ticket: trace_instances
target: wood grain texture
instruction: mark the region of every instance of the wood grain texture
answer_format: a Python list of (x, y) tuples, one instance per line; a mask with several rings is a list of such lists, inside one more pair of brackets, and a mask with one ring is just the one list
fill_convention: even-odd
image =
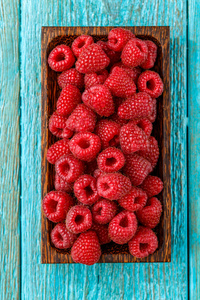
[[(21, 12), (21, 85), (22, 109), (22, 235), (22, 299), (101, 299), (142, 299), (187, 299), (187, 195), (186, 140), (186, 90), (187, 86), (186, 77), (186, 1), (166, 1), (148, 0), (142, 1), (119, 0), (111, 1), (81, 0), (77, 1), (45, 0), (28, 0), (22, 1)], [(41, 48), (40, 39), (41, 26), (128, 26), (138, 25), (142, 26), (171, 25), (171, 31), (171, 97), (172, 101), (171, 112), (172, 140), (171, 153), (172, 195), (172, 263), (162, 264), (100, 264), (89, 267), (78, 265), (41, 265), (40, 246), (40, 230), (41, 226), (40, 209), (41, 192), (40, 187), (41, 178), (40, 173), (41, 168), (40, 141), (41, 135), (40, 112), (40, 93), (41, 89), (40, 78), (40, 54)]]
[(1, 265), (0, 270), (0, 299), (20, 299), (20, 257), (19, 202), (20, 195), (19, 172), (19, 48), (19, 0), (2, 0), (0, 3), (0, 64), (1, 68), (0, 83), (0, 155), (1, 159), (0, 176), (0, 180), (1, 184), (0, 189), (0, 258)]
[[(99, 263), (140, 262), (171, 262), (171, 192), (170, 169), (170, 119), (169, 76), (169, 27), (160, 27), (125, 27), (133, 32), (138, 38), (154, 40), (158, 47), (158, 56), (154, 68), (162, 77), (164, 85), (164, 92), (157, 102), (157, 112), (158, 116), (154, 126), (153, 134), (158, 141), (160, 152), (160, 157), (156, 168), (154, 174), (163, 179), (164, 183), (164, 191), (158, 196), (163, 206), (163, 212), (160, 224), (156, 230), (159, 242), (158, 250), (154, 254), (142, 259), (137, 259), (129, 254), (127, 245), (118, 245), (111, 243), (102, 247), (102, 255)], [(41, 105), (42, 112), (41, 116), (42, 126), (42, 135), (41, 139), (42, 155), (41, 173), (42, 178), (41, 182), (42, 188), (42, 200), (48, 192), (54, 189), (53, 175), (54, 171), (53, 166), (49, 164), (46, 158), (47, 150), (56, 140), (49, 130), (48, 127), (49, 118), (55, 110), (58, 97), (60, 91), (57, 82), (57, 73), (51, 70), (47, 62), (48, 55), (58, 44), (65, 44), (70, 46), (76, 37), (82, 34), (88, 34), (92, 36), (95, 41), (103, 39), (106, 40), (111, 27), (42, 27), (42, 33), (41, 56), (42, 60), (41, 65), (42, 90)], [(50, 238), (50, 233), (53, 227), (53, 223), (46, 218), (42, 209), (42, 241), (41, 245), (42, 257), (42, 263), (73, 263), (70, 253), (70, 250), (64, 251), (56, 249), (51, 243)]]
[(200, 2), (197, 0), (189, 0), (188, 5), (189, 5), (188, 44), (188, 105), (189, 127), (189, 151), (188, 155), (189, 161), (189, 167), (188, 171), (189, 177), (189, 246), (189, 271), (190, 277), (189, 284), (190, 286), (189, 291), (190, 299), (195, 300), (200, 299), (200, 261), (199, 257), (200, 253), (200, 198), (199, 194), (200, 188), (200, 116), (199, 118), (200, 112), (200, 34), (199, 30), (200, 24)]

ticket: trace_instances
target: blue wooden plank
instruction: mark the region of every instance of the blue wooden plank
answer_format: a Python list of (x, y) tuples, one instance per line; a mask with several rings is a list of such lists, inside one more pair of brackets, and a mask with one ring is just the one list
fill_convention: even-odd
[(19, 225), (19, 193), (20, 189), (19, 178), (19, 80), (19, 53), (18, 49), (19, 25), (19, 0), (2, 0), (0, 6), (0, 64), (1, 68), (0, 83), (0, 155), (1, 159), (0, 176), (0, 253), (1, 270), (0, 271), (0, 299), (20, 299), (20, 254), (19, 250), (20, 246)]
[(190, 285), (189, 293), (192, 300), (196, 300), (200, 299), (200, 226), (200, 200), (199, 196), (200, 184), (200, 122), (200, 34), (199, 30), (200, 24), (200, 2), (197, 0), (189, 0), (189, 5), (188, 44), (188, 102), (189, 124), (189, 151), (188, 155), (189, 159), (189, 263)]
[[(163, 1), (159, 4), (157, 0), (139, 1), (122, 0), (108, 1), (82, 0), (78, 1), (28, 0), (22, 2), (22, 30), (21, 35), (22, 39), (21, 50), (22, 63), (21, 70), (22, 122), (22, 233), (22, 299), (126, 299), (187, 299), (187, 208), (186, 125), (187, 100), (186, 89), (187, 85), (186, 78), (186, 1)], [(40, 33), (41, 27), (46, 25), (75, 26), (80, 25), (84, 26), (133, 25), (171, 25), (171, 89), (172, 105), (171, 109), (172, 141), (171, 161), (172, 179), (172, 262), (167, 264), (105, 264), (88, 267), (80, 265), (40, 265), (40, 258), (40, 164), (41, 160), (40, 153), (40, 53)]]

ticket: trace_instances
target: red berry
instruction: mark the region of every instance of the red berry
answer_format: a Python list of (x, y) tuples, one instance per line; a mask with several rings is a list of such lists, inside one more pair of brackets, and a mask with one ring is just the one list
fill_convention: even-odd
[(106, 224), (110, 222), (114, 217), (116, 215), (118, 206), (117, 205), (114, 201), (111, 201), (103, 198), (101, 199), (93, 205), (92, 210), (91, 209), (94, 222), (95, 222), (99, 224)]
[(88, 73), (97, 72), (104, 69), (109, 65), (110, 61), (110, 60), (100, 46), (96, 44), (92, 44), (83, 50), (79, 56), (77, 61), (76, 64), (76, 69), (81, 73)]
[(148, 70), (142, 73), (141, 74), (138, 79), (137, 85), (140, 92), (144, 92), (148, 93), (151, 97), (156, 98), (158, 98), (163, 92), (163, 84), (162, 80), (159, 75), (159, 74), (153, 71)]
[(63, 139), (58, 141), (52, 145), (50, 147), (47, 152), (47, 159), (51, 164), (55, 164), (56, 160), (58, 160), (61, 156), (65, 154), (69, 154), (70, 153), (69, 144), (69, 140), (65, 139)]
[(102, 70), (96, 73), (93, 73), (85, 74), (84, 80), (85, 86), (86, 90), (87, 89), (95, 85), (103, 84), (107, 78), (108, 76), (108, 71), (106, 70)]
[(136, 93), (136, 86), (132, 79), (131, 78), (127, 73), (127, 72), (123, 70), (124, 69), (118, 67), (114, 67), (112, 71), (109, 75), (104, 84), (104, 85), (108, 87), (113, 95), (113, 96), (122, 97), (129, 97)]
[(150, 119), (144, 118), (140, 118), (136, 119), (132, 121), (131, 122), (136, 125), (144, 131), (147, 136), (150, 136), (152, 131), (153, 127), (152, 123), (148, 120)]
[(43, 205), (42, 203), (44, 213), (49, 220), (55, 223), (61, 222), (61, 221), (65, 220), (67, 212), (72, 204), (73, 206), (73, 201), (71, 197), (67, 194), (63, 192), (59, 191), (51, 191), (45, 196), (43, 200)]
[(75, 86), (79, 89), (82, 89), (84, 86), (84, 78), (83, 74), (80, 73), (74, 68), (67, 70), (61, 73), (58, 78), (58, 83), (61, 89), (65, 88), (66, 85), (70, 84)]
[(59, 191), (67, 192), (71, 192), (73, 188), (73, 185), (65, 181), (57, 174), (55, 174), (55, 180), (54, 185), (56, 190)]
[(98, 262), (100, 258), (101, 254), (101, 249), (97, 235), (94, 231), (91, 230), (89, 231), (81, 234), (75, 242), (73, 246), (72, 245), (71, 253), (72, 259), (77, 263), (81, 263), (87, 265), (92, 265)]
[(152, 136), (150, 136), (149, 139), (149, 148), (147, 149), (138, 151), (138, 154), (146, 159), (151, 163), (153, 169), (155, 167), (158, 161), (159, 155), (159, 149), (157, 140)]
[(104, 172), (99, 169), (96, 169), (93, 174), (94, 178), (96, 178), (96, 179), (100, 176), (104, 174)]
[(108, 226), (106, 225), (102, 225), (93, 223), (92, 227), (90, 228), (96, 232), (100, 245), (107, 244), (111, 242), (111, 240), (108, 234)]
[(81, 94), (78, 88), (77, 87), (70, 84), (69, 84), (62, 90), (57, 102), (57, 112), (62, 116), (66, 117), (72, 113), (72, 112), (79, 103), (81, 103)]
[(70, 154), (66, 154), (68, 155), (64, 155), (57, 160), (55, 164), (55, 169), (59, 176), (65, 181), (69, 183), (72, 183), (83, 173), (84, 167), (83, 163), (72, 155)]
[(148, 48), (148, 54), (146, 59), (141, 65), (142, 68), (145, 69), (149, 69), (153, 67), (155, 63), (157, 56), (157, 48), (156, 44), (149, 40), (145, 40), (144, 42), (145, 42)]
[(148, 137), (144, 131), (139, 127), (133, 123), (131, 122), (129, 122), (129, 123), (123, 126), (122, 127), (120, 133), (120, 143), (122, 151), (126, 154), (131, 154), (142, 149), (146, 150), (149, 146), (149, 142)]
[(123, 28), (115, 28), (111, 30), (108, 35), (108, 41), (107, 43), (109, 48), (115, 51), (122, 51), (127, 42), (131, 39), (135, 37), (135, 35), (129, 30), (127, 30)]
[(126, 119), (131, 119), (148, 117), (152, 115), (153, 111), (153, 105), (152, 98), (146, 93), (138, 93), (129, 98), (119, 106), (118, 111), (119, 118), (120, 117)]
[(140, 186), (146, 193), (148, 197), (149, 198), (150, 198), (159, 194), (163, 189), (163, 184), (162, 180), (158, 177), (157, 176), (153, 176), (149, 175), (149, 177), (148, 175)]
[(104, 119), (106, 120), (101, 120), (99, 121), (95, 130), (96, 133), (99, 137), (101, 140), (103, 150), (104, 149), (110, 146), (114, 146), (114, 147), (119, 145), (119, 141), (120, 125), (111, 120), (108, 120)]
[(72, 46), (72, 48), (71, 46), (73, 52), (76, 57), (79, 57), (80, 53), (90, 45), (94, 43), (93, 38), (91, 36), (87, 35), (82, 35), (80, 36), (79, 36), (73, 41)]
[(82, 203), (86, 205), (90, 205), (95, 203), (99, 198), (97, 191), (96, 179), (90, 175), (86, 174), (84, 174), (78, 178), (74, 184), (74, 193), (77, 199)]
[(115, 200), (119, 199), (129, 192), (131, 188), (131, 184), (130, 179), (120, 173), (110, 173), (108, 174), (104, 174), (97, 178), (97, 189), (99, 196), (111, 200)]
[(138, 220), (141, 224), (150, 228), (155, 228), (158, 224), (160, 222), (160, 218), (162, 213), (162, 206), (160, 201), (155, 197), (153, 197), (147, 201), (147, 205), (142, 209), (138, 211), (137, 212), (137, 216)]
[(73, 244), (77, 237), (76, 235), (68, 231), (64, 223), (58, 223), (53, 229), (51, 232), (51, 240), (53, 244), (54, 244), (56, 248), (61, 249), (65, 249), (70, 248)]
[(92, 224), (92, 215), (90, 211), (87, 207), (80, 205), (76, 205), (72, 207), (71, 207), (67, 214), (66, 221), (66, 226), (69, 231), (75, 234), (77, 234), (86, 231), (91, 228)]
[(69, 130), (71, 129), (66, 128), (66, 123), (67, 119), (64, 117), (57, 114), (57, 112), (54, 112), (50, 118), (49, 121), (49, 129), (52, 134), (60, 138), (69, 138), (73, 135), (73, 131)]
[(141, 258), (146, 257), (150, 254), (153, 254), (158, 247), (158, 240), (156, 234), (149, 228), (141, 226), (139, 226), (137, 231), (134, 237), (128, 242), (129, 250), (130, 254), (138, 258)]
[(110, 71), (112, 71), (114, 67), (118, 66), (119, 67), (123, 69), (131, 78), (134, 82), (136, 85), (137, 83), (138, 78), (141, 73), (141, 68), (139, 67), (131, 68), (124, 65), (123, 64), (122, 62), (117, 62), (119, 63), (114, 64), (111, 69)]
[(58, 72), (61, 72), (71, 68), (73, 65), (75, 61), (75, 58), (72, 51), (69, 46), (63, 45), (59, 45), (53, 49), (49, 55), (48, 59), (48, 63), (51, 69)]
[(140, 185), (152, 170), (152, 167), (150, 162), (144, 158), (136, 154), (131, 154), (133, 155), (127, 155), (126, 158), (126, 163), (124, 168), (123, 169), (124, 173), (129, 177), (133, 185), (136, 186)]
[(145, 42), (139, 39), (135, 38), (134, 38), (127, 43), (122, 52), (121, 59), (124, 65), (125, 65), (129, 67), (136, 67), (141, 65), (147, 58), (148, 52), (148, 48)]
[(95, 126), (96, 120), (96, 115), (90, 108), (83, 104), (79, 104), (68, 118), (66, 122), (66, 126), (71, 130), (76, 132), (85, 131), (93, 131)]
[(134, 235), (137, 229), (137, 221), (136, 217), (134, 213), (129, 211), (123, 211), (121, 212), (115, 216), (109, 224), (109, 229), (108, 227), (109, 233), (109, 237), (110, 235), (111, 240), (118, 244), (124, 244), (128, 242)]
[(89, 132), (79, 132), (81, 133), (77, 133), (70, 141), (69, 144), (71, 152), (73, 153), (75, 157), (81, 160), (88, 161), (92, 161), (97, 155), (101, 149), (101, 143), (100, 139), (96, 134)]
[(146, 204), (147, 200), (147, 195), (142, 189), (134, 187), (132, 187), (131, 191), (123, 197), (122, 198), (118, 200), (119, 205), (125, 209), (128, 210), (132, 211), (136, 211), (143, 208)]
[(152, 123), (155, 122), (157, 115), (157, 102), (155, 98), (152, 98), (153, 107), (153, 111), (151, 115), (149, 116), (148, 117), (148, 118)]
[(108, 45), (108, 42), (102, 41), (100, 40), (96, 43), (99, 45), (109, 58), (110, 59), (110, 63), (111, 65), (119, 61), (120, 60), (121, 52), (117, 52), (113, 50), (110, 49)]
[(106, 86), (102, 85), (95, 85), (85, 91), (82, 95), (82, 99), (85, 104), (86, 105), (94, 110), (101, 116), (105, 116), (107, 117), (114, 113), (114, 108), (115, 110), (113, 99), (111, 94), (109, 90)]
[(109, 147), (100, 153), (97, 159), (98, 168), (103, 171), (108, 173), (113, 172), (115, 172), (119, 170), (124, 166), (125, 162), (125, 158), (123, 154), (119, 149), (113, 147)]

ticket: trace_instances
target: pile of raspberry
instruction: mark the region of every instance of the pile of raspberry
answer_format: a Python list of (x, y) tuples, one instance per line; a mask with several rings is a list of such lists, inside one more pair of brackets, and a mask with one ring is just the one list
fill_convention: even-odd
[(57, 223), (51, 233), (51, 242), (59, 249), (66, 249), (71, 248), (71, 255), (74, 262), (91, 265), (99, 261), (101, 254), (101, 245), (113, 242), (120, 245), (127, 244), (130, 254), (138, 258), (142, 258), (154, 253), (158, 246), (158, 240), (156, 234), (153, 230), (159, 223), (162, 212), (162, 205), (156, 196), (163, 190), (163, 181), (156, 176), (150, 175), (157, 163), (159, 156), (159, 148), (157, 140), (151, 135), (156, 115), (156, 99), (163, 93), (163, 83), (158, 73), (149, 69), (153, 68), (157, 57), (157, 46), (152, 41), (138, 39), (131, 31), (116, 27), (109, 32), (107, 41), (99, 41), (95, 43), (92, 36), (82, 35), (76, 38), (70, 47), (63, 44), (54, 48), (49, 55), (48, 62), (50, 68), (58, 73), (57, 81), (61, 91), (57, 103), (56, 110), (50, 118), (49, 123), (49, 131), (60, 139), (48, 149), (47, 156), (48, 162), (55, 165), (55, 189), (47, 194), (43, 200), (43, 210), (47, 218), (53, 223)]

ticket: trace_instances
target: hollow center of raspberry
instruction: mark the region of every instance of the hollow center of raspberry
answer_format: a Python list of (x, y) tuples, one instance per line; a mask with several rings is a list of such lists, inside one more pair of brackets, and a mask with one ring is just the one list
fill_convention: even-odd
[(78, 226), (79, 225), (82, 223), (83, 223), (84, 219), (84, 216), (82, 215), (77, 215), (75, 218), (75, 222)]
[(94, 192), (91, 187), (92, 186), (87, 186), (86, 188), (85, 186), (86, 197), (88, 198), (94, 194)]
[(116, 146), (119, 142), (119, 136), (118, 135), (114, 135), (114, 137), (109, 141), (109, 145), (112, 146)]
[(56, 239), (59, 241), (63, 241), (63, 239), (62, 235), (58, 232), (56, 232)]
[(61, 52), (62, 53), (58, 53), (55, 59), (56, 59), (57, 62), (65, 60), (65, 54)]
[(128, 227), (128, 220), (127, 216), (124, 216), (120, 221), (119, 226), (120, 226), (124, 228)]
[(102, 207), (99, 207), (96, 212), (97, 215), (101, 215), (102, 209)]
[(147, 88), (150, 90), (154, 90), (155, 86), (155, 81), (153, 79), (149, 79), (151, 80), (147, 81)]
[(51, 200), (49, 204), (49, 212), (52, 213), (56, 212), (57, 208), (57, 206), (58, 202), (52, 199)]
[(85, 45), (85, 41), (83, 40), (82, 40), (78, 43), (77, 47), (80, 48), (81, 48)]
[(136, 197), (134, 201), (135, 204), (140, 204), (142, 202), (143, 198), (144, 197)]
[(143, 130), (145, 130), (145, 126), (143, 122), (141, 121), (137, 123), (137, 126)]
[(86, 139), (80, 139), (78, 142), (78, 146), (83, 149), (86, 149), (90, 147), (90, 141), (89, 141)]
[(117, 161), (115, 157), (109, 157), (111, 158), (107, 158), (106, 161), (106, 166), (111, 166), (115, 165)]
[(118, 40), (116, 38), (112, 38), (111, 40), (110, 38), (110, 43), (115, 44), (113, 45), (117, 44)]
[(110, 189), (110, 186), (105, 182), (103, 183), (102, 184), (102, 190), (106, 191), (106, 190)]
[(142, 52), (143, 52), (142, 48), (140, 44), (141, 43), (137, 43), (136, 45), (138, 49)]
[(70, 165), (67, 163), (65, 163), (61, 165), (61, 172), (65, 174), (67, 174), (68, 173), (70, 169)]
[(140, 243), (140, 250), (141, 252), (145, 252), (148, 248), (148, 243)]

